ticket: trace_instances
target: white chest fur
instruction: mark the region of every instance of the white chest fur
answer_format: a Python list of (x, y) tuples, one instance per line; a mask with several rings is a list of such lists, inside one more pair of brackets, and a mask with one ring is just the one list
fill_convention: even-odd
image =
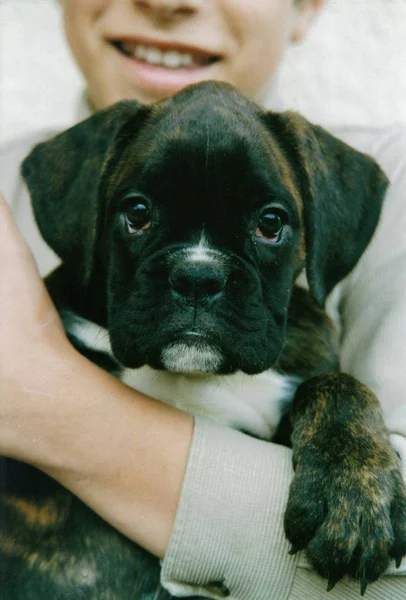
[(217, 375), (189, 375), (154, 370), (146, 366), (135, 370), (125, 370), (122, 378), (125, 383), (144, 393), (195, 415), (203, 415), (237, 429), (241, 429), (265, 439), (271, 437), (296, 389), (299, 381), (269, 370), (253, 377), (240, 372), (225, 376)]
[[(147, 395), (184, 410), (194, 415), (202, 415), (234, 428), (242, 430), (265, 439), (271, 438), (299, 383), (300, 379), (283, 375), (271, 369), (257, 375), (250, 376), (238, 371), (232, 375), (186, 374), (155, 370), (147, 366), (137, 369), (124, 369), (121, 378), (128, 385)], [(70, 330), (88, 347), (112, 355), (107, 331), (91, 322), (76, 316)]]

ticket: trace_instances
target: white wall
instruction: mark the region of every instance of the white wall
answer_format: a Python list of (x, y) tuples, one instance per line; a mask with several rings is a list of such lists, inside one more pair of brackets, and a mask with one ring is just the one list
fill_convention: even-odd
[[(280, 75), (281, 95), (286, 106), (299, 110), (314, 120), (324, 123), (354, 123), (383, 126), (395, 122), (406, 122), (406, 0), (329, 0), (327, 9), (304, 44), (290, 49)], [(81, 85), (80, 77), (72, 63), (64, 43), (56, 0), (0, 0), (0, 38), (1, 42), (0, 65), (0, 136), (2, 142), (30, 130), (56, 124), (66, 124), (72, 121), (74, 113), (74, 99)]]

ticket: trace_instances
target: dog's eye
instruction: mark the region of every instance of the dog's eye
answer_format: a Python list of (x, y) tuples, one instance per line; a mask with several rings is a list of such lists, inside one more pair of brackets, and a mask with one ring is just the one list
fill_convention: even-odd
[(277, 212), (269, 211), (263, 214), (259, 220), (258, 227), (256, 231), (256, 235), (260, 237), (265, 238), (272, 242), (278, 242), (281, 236), (284, 224), (284, 221), (281, 215), (280, 216)]
[(151, 219), (150, 208), (144, 199), (137, 197), (133, 197), (128, 203), (124, 211), (124, 216), (125, 224), (129, 233), (136, 233), (148, 229), (151, 224)]

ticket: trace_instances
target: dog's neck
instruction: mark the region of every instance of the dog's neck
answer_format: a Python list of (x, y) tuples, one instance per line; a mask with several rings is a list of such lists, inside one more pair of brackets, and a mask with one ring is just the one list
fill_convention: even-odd
[[(239, 371), (230, 375), (196, 374), (187, 374), (156, 370), (147, 366), (137, 369), (122, 369), (120, 379), (128, 385), (145, 394), (193, 414), (205, 416), (225, 425), (241, 430), (264, 439), (271, 439), (283, 415), (286, 411), (300, 382), (299, 378), (281, 374), (272, 368), (257, 375), (247, 375)], [(109, 338), (107, 330), (91, 322), (71, 313), (69, 317), (69, 330), (87, 349), (112, 356)]]

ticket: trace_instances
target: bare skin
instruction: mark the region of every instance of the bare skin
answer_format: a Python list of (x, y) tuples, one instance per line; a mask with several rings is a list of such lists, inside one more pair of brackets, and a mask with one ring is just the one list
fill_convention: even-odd
[(43, 284), (29, 249), (20, 236), (4, 198), (0, 196), (0, 271), (2, 278), (0, 297), (0, 336), (9, 343), (0, 346), (0, 412), (0, 453), (35, 465), (67, 487), (115, 527), (159, 557), (163, 557), (172, 531), (193, 430), (193, 420), (189, 415), (137, 393), (91, 363), (72, 348), (66, 337), (59, 318)]

